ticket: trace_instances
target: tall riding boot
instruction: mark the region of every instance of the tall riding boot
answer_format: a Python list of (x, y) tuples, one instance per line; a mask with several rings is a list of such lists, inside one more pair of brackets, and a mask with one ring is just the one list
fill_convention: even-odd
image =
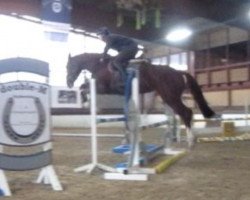
[(126, 73), (126, 69), (125, 71), (122, 67), (118, 67), (120, 68), (117, 68), (119, 72), (121, 79), (121, 80), (124, 84), (126, 81), (126, 76), (127, 78)]
[(119, 77), (116, 83), (116, 87), (119, 92), (120, 92), (124, 91), (126, 79), (126, 73), (122, 67), (120, 65), (116, 64), (115, 67), (119, 73)]

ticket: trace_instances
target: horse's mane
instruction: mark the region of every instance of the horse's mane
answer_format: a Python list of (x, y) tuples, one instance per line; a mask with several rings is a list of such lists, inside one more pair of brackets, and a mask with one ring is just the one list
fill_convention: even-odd
[[(79, 63), (84, 62), (100, 61), (101, 58), (103, 58), (103, 54), (101, 53), (84, 53), (77, 55), (73, 57), (72, 58), (76, 61), (81, 62)], [(107, 63), (115, 57), (109, 56), (111, 55), (106, 55), (104, 61), (104, 62), (108, 62)]]
[(100, 59), (102, 55), (103, 54), (95, 53), (81, 53), (83, 54), (79, 54), (71, 58), (73, 58), (77, 60), (91, 60)]
[(103, 69), (107, 67), (109, 62), (110, 62), (113, 57), (109, 56), (110, 55), (105, 56), (104, 62), (103, 60), (101, 63), (101, 58), (103, 58), (103, 54), (99, 53), (82, 53), (69, 58), (71, 65), (78, 67), (82, 69), (84, 69), (88, 70), (92, 72), (97, 71), (100, 69)]

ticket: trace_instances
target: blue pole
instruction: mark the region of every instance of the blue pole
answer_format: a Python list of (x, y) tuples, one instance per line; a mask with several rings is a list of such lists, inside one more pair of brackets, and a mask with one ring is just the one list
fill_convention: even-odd
[(127, 126), (128, 119), (129, 107), (129, 101), (131, 97), (131, 91), (132, 81), (135, 75), (135, 72), (132, 70), (128, 70), (128, 72), (125, 84), (125, 92), (124, 90), (125, 94), (124, 93), (125, 97), (125, 101), (124, 112), (125, 118), (126, 128)]
[(5, 195), (3, 190), (0, 188), (0, 196), (4, 196)]

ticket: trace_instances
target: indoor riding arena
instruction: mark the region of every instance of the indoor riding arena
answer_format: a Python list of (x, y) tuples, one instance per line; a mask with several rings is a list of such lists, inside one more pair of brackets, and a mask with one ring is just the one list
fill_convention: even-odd
[(0, 142), (0, 197), (15, 200), (119, 200), (250, 200), (250, 153), (250, 0), (205, 0), (201, 1), (193, 0), (90, 0), (0, 0)]

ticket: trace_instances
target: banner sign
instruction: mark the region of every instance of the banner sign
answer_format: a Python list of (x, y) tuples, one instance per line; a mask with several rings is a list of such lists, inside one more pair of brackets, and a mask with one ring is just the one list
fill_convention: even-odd
[(42, 0), (42, 20), (60, 23), (70, 24), (71, 15), (72, 5), (72, 0)]
[(50, 87), (46, 84), (28, 81), (13, 81), (15, 82), (0, 83), (0, 96), (1, 100), (0, 109), (0, 143), (2, 144), (16, 146), (23, 146), (34, 145), (50, 141), (50, 99), (49, 101), (50, 93)]

